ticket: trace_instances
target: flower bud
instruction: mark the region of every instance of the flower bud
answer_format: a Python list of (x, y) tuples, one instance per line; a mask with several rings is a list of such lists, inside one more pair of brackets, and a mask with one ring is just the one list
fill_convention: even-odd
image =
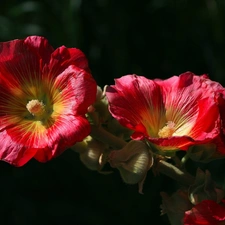
[(190, 186), (189, 191), (189, 198), (192, 204), (194, 204), (194, 205), (198, 204), (204, 200), (213, 200), (218, 203), (224, 198), (224, 191), (216, 186), (211, 177), (210, 171), (206, 170), (205, 174), (202, 170), (198, 169), (197, 172), (194, 184)]
[(109, 114), (108, 106), (108, 102), (105, 95), (104, 90), (102, 93), (102, 89), (98, 86), (97, 91), (97, 95), (95, 103), (93, 105), (95, 109), (95, 111), (98, 115), (100, 123), (103, 123), (108, 120), (111, 116), (110, 112)]
[(104, 94), (101, 87), (99, 86), (97, 86), (96, 100), (96, 102), (101, 101), (101, 100), (104, 96)]
[(142, 185), (145, 178), (148, 170), (152, 167), (153, 163), (153, 159), (152, 154), (145, 143), (141, 141), (131, 140), (125, 147), (120, 150), (116, 150), (111, 152), (109, 155), (109, 162), (111, 166), (111, 167), (116, 168), (118, 169), (122, 178), (125, 183), (130, 184), (134, 184), (139, 183), (139, 192), (142, 193)]
[[(87, 116), (90, 123), (95, 125), (99, 125), (106, 122), (109, 118), (111, 118), (111, 115), (108, 109), (108, 102), (105, 95), (105, 91), (106, 90), (102, 91), (101, 87), (97, 86), (97, 88), (96, 99), (94, 103), (88, 107), (88, 112)], [(106, 88), (105, 86), (104, 90)]]
[(88, 136), (88, 137), (84, 139), (84, 141), (76, 143), (72, 148), (74, 151), (79, 153), (80, 155), (80, 159), (82, 162), (88, 169), (93, 170), (98, 170), (100, 169), (102, 165), (100, 165), (100, 158), (107, 146), (101, 142), (94, 139), (90, 136)]

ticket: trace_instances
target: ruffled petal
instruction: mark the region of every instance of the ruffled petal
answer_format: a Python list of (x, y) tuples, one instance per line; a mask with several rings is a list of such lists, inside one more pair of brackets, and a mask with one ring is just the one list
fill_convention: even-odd
[[(221, 119), (218, 106), (215, 103), (211, 98), (205, 98), (198, 101), (198, 113), (196, 121), (190, 133), (190, 136), (194, 138), (195, 140), (204, 141), (212, 140), (220, 134), (220, 119)], [(209, 114), (212, 119), (214, 120), (209, 119)]]
[[(73, 114), (82, 115), (87, 113), (87, 108), (94, 102), (96, 98), (97, 86), (95, 81), (90, 74), (85, 71), (84, 70), (72, 65), (65, 70), (58, 76), (56, 78), (53, 85), (53, 91), (59, 89), (61, 91), (54, 95), (53, 100), (55, 102), (54, 111), (59, 112), (63, 108), (63, 114)], [(62, 101), (59, 101), (59, 98), (62, 98)]]
[(44, 64), (42, 65), (49, 63), (50, 57), (54, 50), (52, 46), (49, 44), (48, 40), (43, 37), (37, 36), (28, 36), (24, 41), (25, 44), (29, 46), (30, 52), (31, 50), (34, 55), (38, 55), (41, 60), (41, 62), (40, 63)]
[(49, 73), (51, 73), (51, 76), (55, 76), (59, 74), (64, 70), (71, 65), (73, 65), (79, 68), (84, 70), (89, 73), (90, 73), (90, 69), (89, 68), (87, 59), (83, 52), (76, 48), (67, 48), (64, 46), (62, 46), (58, 48), (52, 53), (50, 62), (48, 66)]

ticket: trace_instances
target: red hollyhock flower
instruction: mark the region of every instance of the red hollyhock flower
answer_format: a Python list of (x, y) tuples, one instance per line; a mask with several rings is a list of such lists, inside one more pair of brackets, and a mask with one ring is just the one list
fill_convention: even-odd
[(215, 202), (211, 200), (205, 200), (195, 206), (190, 210), (185, 212), (184, 221), (184, 225), (225, 225), (225, 207), (224, 205), (220, 205)]
[(135, 75), (127, 75), (115, 80), (115, 85), (108, 86), (106, 93), (109, 103), (109, 109), (114, 117), (123, 125), (130, 129), (134, 130), (132, 137), (134, 139), (147, 139), (152, 143), (158, 146), (159, 150), (187, 150), (189, 146), (196, 144), (205, 143), (209, 142), (219, 135), (220, 131), (220, 115), (217, 103), (214, 98), (215, 90), (206, 82), (209, 80), (206, 75), (201, 76), (197, 76), (190, 72), (187, 72), (178, 76), (174, 76), (166, 80), (150, 80), (144, 77)]
[(21, 166), (33, 157), (41, 162), (45, 162), (62, 153), (65, 149), (79, 141), (81, 141), (90, 133), (90, 126), (85, 116), (88, 106), (92, 104), (95, 100), (96, 92), (96, 84), (89, 72), (87, 60), (82, 52), (75, 48), (68, 48), (62, 46), (54, 50), (45, 38), (36, 36), (30, 36), (23, 40), (16, 40), (0, 43), (0, 159), (17, 166)]

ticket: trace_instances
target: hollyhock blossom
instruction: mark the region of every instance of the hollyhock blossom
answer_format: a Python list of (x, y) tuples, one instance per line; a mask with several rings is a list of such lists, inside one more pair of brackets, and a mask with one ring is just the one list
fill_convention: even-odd
[(85, 116), (88, 106), (92, 104), (95, 100), (96, 92), (96, 84), (89, 71), (87, 60), (82, 52), (75, 48), (68, 48), (62, 46), (54, 50), (45, 38), (37, 36), (31, 36), (21, 40), (16, 40), (0, 43), (0, 159), (17, 166), (22, 166), (33, 157), (41, 162), (45, 162), (62, 153), (65, 149), (79, 141), (81, 141), (90, 133), (90, 126)]
[(190, 210), (186, 211), (185, 214), (183, 221), (183, 224), (186, 225), (225, 225), (225, 205), (223, 204), (217, 204), (215, 201), (211, 200), (205, 200), (195, 206)]
[(172, 150), (187, 150), (189, 146), (203, 143), (207, 143), (217, 137), (220, 133), (221, 120), (218, 105), (215, 99), (215, 90), (205, 81), (209, 80), (206, 75), (198, 76), (190, 72), (186, 72), (178, 76), (174, 76), (168, 79), (164, 80), (157, 79), (153, 80), (148, 79), (142, 76), (132, 75), (127, 75), (115, 80), (115, 85), (109, 86), (105, 92), (109, 102), (109, 109), (113, 116), (124, 126), (134, 131), (131, 137), (137, 140), (146, 139), (161, 151)]

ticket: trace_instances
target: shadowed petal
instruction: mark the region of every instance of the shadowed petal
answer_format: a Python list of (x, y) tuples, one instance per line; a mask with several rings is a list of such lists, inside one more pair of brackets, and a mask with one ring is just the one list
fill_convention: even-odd
[(192, 208), (191, 210), (185, 212), (184, 221), (184, 225), (217, 225), (221, 224), (221, 225), (225, 223), (225, 207), (222, 206), (211, 200), (205, 200), (200, 203)]
[(69, 66), (72, 65), (74, 65), (84, 70), (89, 73), (90, 73), (90, 68), (89, 70), (88, 62), (83, 52), (76, 48), (67, 48), (64, 46), (62, 46), (58, 48), (52, 53), (50, 62), (48, 68), (50, 74), (51, 72), (52, 76), (57, 75), (59, 74)]

